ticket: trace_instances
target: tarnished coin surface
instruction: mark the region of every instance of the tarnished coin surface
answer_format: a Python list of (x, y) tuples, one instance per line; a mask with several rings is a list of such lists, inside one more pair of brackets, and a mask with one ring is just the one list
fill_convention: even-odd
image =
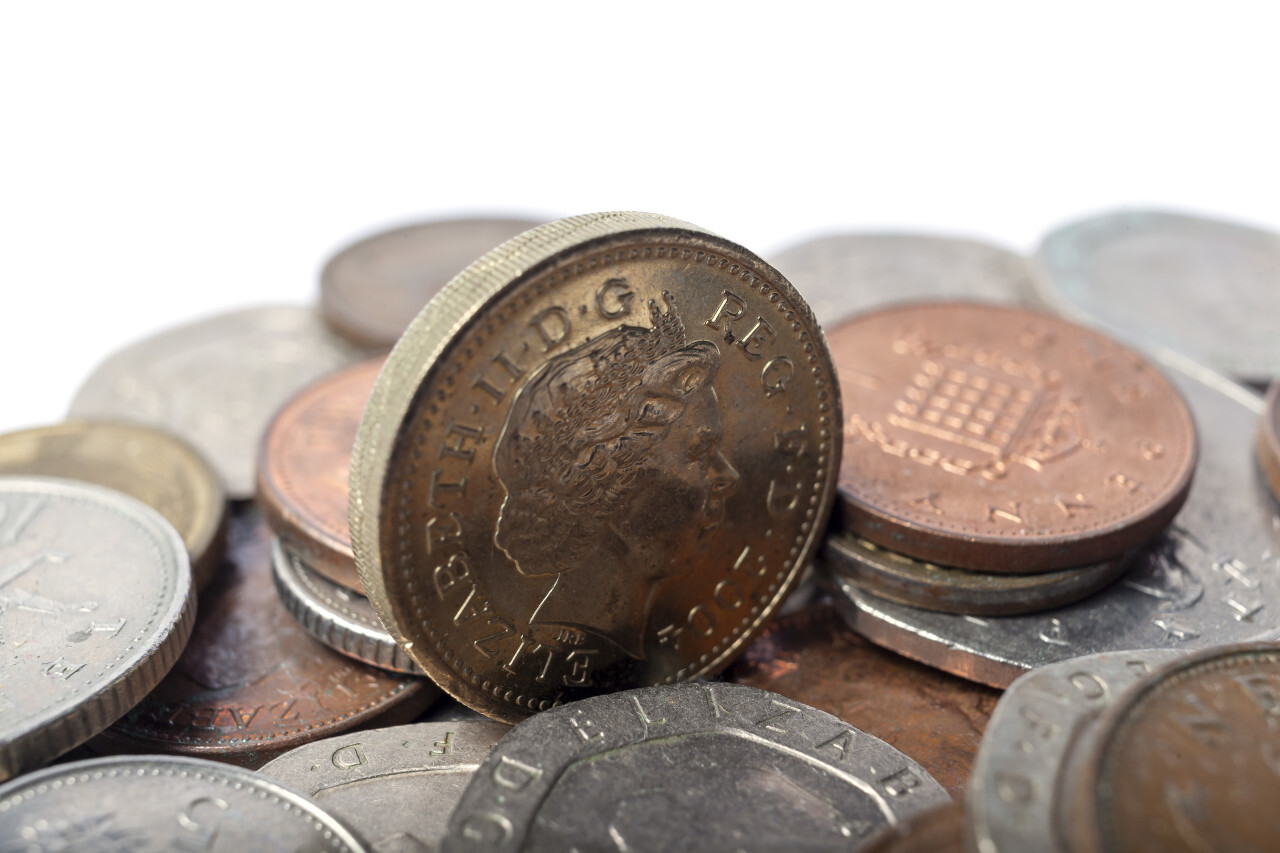
[(909, 656), (974, 680), (1003, 688), (1028, 669), (1087, 654), (1142, 648), (1194, 649), (1255, 638), (1280, 629), (1280, 513), (1257, 473), (1250, 448), (1262, 403), (1254, 394), (1210, 373), (1189, 374), (1173, 368), (1169, 374), (1190, 405), (1201, 432), (1200, 461), (1190, 496), (1172, 526), (1138, 554), (1125, 577), (1082, 601), (1045, 613), (1015, 616), (973, 617), (926, 611), (877, 598), (834, 576), (837, 604), (858, 633)]
[(300, 556), (308, 567), (338, 584), (363, 593), (355, 565), (348, 523), (348, 484), (353, 446), (359, 421), (384, 359), (379, 356), (334, 373), (301, 391), (276, 414), (263, 438), (258, 461), (257, 499), (273, 529), (292, 552)]
[(1103, 336), (1053, 317), (1016, 308), (955, 302), (908, 304), (861, 316), (829, 332), (846, 411), (838, 508), (847, 529), (889, 550), (938, 564), (993, 573), (1044, 572), (1110, 559), (1154, 536), (1168, 523), (1185, 499), (1196, 463), (1196, 428), (1179, 393), (1151, 363)]
[(247, 507), (232, 518), (227, 561), (202, 595), (192, 639), (171, 672), (148, 696), (89, 745), (99, 752), (161, 752), (211, 758), (255, 768), (288, 749), (370, 722), (400, 723), (422, 711), (439, 693), (426, 679), (401, 676), (361, 664), (316, 641), (283, 607), (273, 587), (270, 550), (271, 533), (258, 511)]
[(8, 851), (71, 851), (153, 853), (179, 850), (242, 851), (348, 851), (356, 853), (372, 849), (344, 824), (301, 794), (248, 770), (209, 761), (168, 756), (123, 756), (88, 760), (48, 768), (24, 776), (0, 787), (0, 849)]
[(22, 430), (0, 435), (0, 475), (28, 475), (66, 478), (98, 484), (131, 495), (159, 512), (178, 532), (186, 546), (197, 590), (207, 583), (221, 560), (225, 537), (226, 497), (218, 475), (196, 449), (171, 434), (145, 426), (115, 422), (80, 420)]
[(470, 218), (417, 223), (368, 236), (338, 252), (324, 267), (320, 281), (321, 305), (326, 320), (335, 330), (364, 346), (391, 347), (423, 307), (446, 283), (475, 260), (507, 240), (542, 223), (536, 220), (517, 218)]
[(741, 684), (669, 684), (595, 697), (534, 715), (505, 735), (476, 773), (451, 816), (443, 851), (661, 850), (672, 851), (855, 850), (880, 828), (950, 799), (942, 788), (911, 758), (834, 717), (775, 694)]
[(1280, 848), (1280, 719), (1280, 646), (1270, 643), (1211, 649), (1171, 663), (1130, 689), (1102, 716), (1071, 781), (1070, 834), (1075, 851), (1161, 851), (1195, 853), (1206, 851), (1266, 851)]
[(1159, 211), (1125, 210), (1098, 215), (1065, 225), (1045, 235), (1035, 255), (1040, 272), (1036, 281), (1045, 300), (1063, 313), (1104, 327), (1128, 340), (1181, 352), (1228, 375), (1256, 383), (1280, 376), (1280, 340), (1275, 333), (1275, 318), (1280, 315), (1280, 235), (1230, 222)]
[(1280, 501), (1280, 380), (1277, 380), (1270, 388), (1266, 396), (1265, 409), (1259, 422), (1255, 445), (1256, 453), (1260, 466), (1273, 494)]
[(631, 686), (691, 679), (719, 672), (759, 630), (794, 585), (826, 524), (839, 463), (837, 387), (822, 334), (807, 307), (783, 277), (747, 250), (685, 223), (652, 214), (608, 213), (570, 218), (527, 232), (471, 266), (439, 295), (400, 340), (379, 377), (358, 432), (351, 481), (350, 520), (360, 578), (387, 629), (444, 690), (494, 718), (513, 721), (558, 703)]
[(187, 553), (174, 528), (155, 511), (135, 499), (98, 486), (55, 479), (0, 477), (0, 780), (46, 763), (103, 730), (154, 687), (173, 665), (191, 633), (195, 609)]
[(888, 828), (865, 847), (860, 849), (860, 853), (965, 853), (964, 807), (958, 802), (944, 804), (926, 812), (913, 816), (896, 827)]
[(236, 311), (182, 325), (125, 347), (104, 360), (79, 388), (70, 406), (71, 417), (116, 418), (162, 427), (194, 445), (217, 468), (230, 497), (238, 500), (253, 496), (254, 468), (259, 440), (272, 415), (286, 399), (319, 377), (368, 355), (329, 331), (314, 308), (306, 306), (263, 306)]
[(896, 302), (947, 299), (960, 299), (1010, 304), (1038, 305), (1030, 264), (1018, 254), (980, 241), (935, 235), (850, 233), (818, 237), (783, 250), (769, 258), (806, 299), (821, 324), (828, 328), (864, 311)]
[(379, 851), (436, 851), (448, 818), (475, 770), (510, 727), (493, 721), (476, 722), (422, 723), (358, 732), (301, 746), (262, 766), (260, 773), (308, 795), (323, 807), (349, 824)]

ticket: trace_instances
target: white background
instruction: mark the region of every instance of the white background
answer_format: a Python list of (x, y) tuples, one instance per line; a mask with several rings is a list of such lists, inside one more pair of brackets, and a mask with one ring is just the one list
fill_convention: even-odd
[(170, 324), (245, 304), (316, 299), (318, 270), (328, 255), (351, 239), (390, 224), (461, 213), (514, 213), (549, 217), (610, 209), (650, 209), (695, 222), (767, 256), (815, 233), (867, 228), (928, 230), (982, 237), (1025, 251), (1054, 223), (1118, 205), (1175, 207), (1280, 228), (1280, 54), (1267, 4), (1203, 3), (1194, 14), (1168, 3), (798, 3), (487, 4), (263, 4), (9, 4), (0, 10), (0, 430), (59, 420), (79, 383), (107, 353)]

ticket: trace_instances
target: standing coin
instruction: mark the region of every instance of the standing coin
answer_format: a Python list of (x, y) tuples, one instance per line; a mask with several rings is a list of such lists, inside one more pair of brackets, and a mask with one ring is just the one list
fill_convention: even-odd
[(1266, 396), (1265, 410), (1259, 422), (1255, 445), (1257, 457), (1265, 477), (1273, 494), (1280, 501), (1280, 380), (1277, 380), (1270, 388)]
[(474, 260), (514, 236), (541, 224), (536, 220), (479, 218), (436, 221), (407, 226), (369, 236), (343, 249), (327, 263), (321, 274), (321, 305), (326, 321), (337, 331), (364, 346), (391, 347), (435, 293)]
[(323, 375), (366, 355), (330, 332), (313, 308), (302, 306), (273, 306), (244, 309), (176, 327), (118, 351), (101, 364), (80, 387), (70, 407), (71, 416), (120, 418), (163, 427), (190, 442), (215, 466), (233, 500), (253, 496), (255, 455), (261, 435), (275, 410), (299, 389)]
[(298, 555), (308, 567), (336, 583), (363, 594), (355, 564), (347, 518), (348, 488), (352, 449), (360, 419), (384, 359), (379, 357), (336, 372), (303, 390), (279, 411), (264, 434), (258, 461), (257, 497), (271, 525), (290, 551)]
[(895, 749), (833, 717), (770, 692), (735, 684), (674, 684), (594, 697), (532, 716), (507, 734), (477, 771), (452, 815), (443, 851), (659, 850), (670, 851), (855, 850), (878, 829), (948, 800), (946, 792), (918, 764)]
[(1188, 493), (1196, 460), (1196, 427), (1179, 393), (1152, 364), (1103, 336), (1052, 317), (1019, 309), (968, 303), (919, 303), (881, 310), (846, 323), (828, 335), (839, 368), (846, 415), (839, 493), (842, 521), (853, 533), (890, 550), (937, 564), (994, 573), (1044, 572), (1110, 559), (1158, 534), (1175, 514)]
[(42, 765), (97, 734), (142, 698), (173, 665), (192, 630), (195, 609), (187, 553), (175, 530), (158, 513), (134, 499), (99, 486), (52, 479), (0, 477), (0, 780)]
[(748, 251), (688, 224), (651, 214), (611, 213), (570, 218), (525, 233), (471, 266), (431, 303), (390, 354), (361, 423), (353, 459), (350, 517), (357, 564), (369, 597), (391, 633), (446, 691), (494, 718), (512, 721), (562, 702), (621, 688), (712, 676), (730, 662), (786, 598), (825, 528), (839, 463), (839, 397), (823, 336), (807, 307), (781, 275)]
[(217, 474), (197, 451), (176, 437), (165, 432), (138, 425), (101, 421), (75, 421), (29, 429), (0, 435), (0, 475), (26, 475), (60, 477), (98, 484), (131, 495), (159, 512), (178, 532), (186, 546), (197, 590), (204, 587), (220, 563), (225, 537), (226, 497)]

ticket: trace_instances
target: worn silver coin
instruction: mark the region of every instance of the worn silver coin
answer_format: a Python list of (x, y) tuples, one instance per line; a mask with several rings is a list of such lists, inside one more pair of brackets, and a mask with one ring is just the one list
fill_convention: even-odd
[(1068, 842), (1054, 820), (1064, 792), (1061, 788), (1069, 756), (1098, 718), (1126, 688), (1183, 653), (1169, 648), (1095, 654), (1037, 668), (1014, 681), (1002, 696), (987, 726), (965, 794), (966, 832), (970, 849), (983, 853), (1015, 853), (1032, 850), (1053, 853), (1069, 850)]
[(478, 722), (422, 723), (371, 730), (330, 738), (301, 746), (264, 765), (259, 772), (305, 794), (358, 831), (377, 850), (436, 851), (448, 818), (472, 775), (496, 742), (512, 728), (494, 721)]
[(443, 851), (663, 850), (667, 851), (854, 850), (885, 825), (950, 799), (945, 790), (918, 764), (892, 747), (828, 714), (767, 691), (738, 684), (681, 683), (593, 697), (544, 711), (521, 723), (500, 741), (468, 786), (451, 817)]
[(91, 738), (124, 714), (161, 680), (177, 660), (191, 633), (195, 611), (187, 549), (170, 523), (140, 501), (98, 486), (54, 479), (0, 477), (0, 781), (41, 765)]
[(318, 378), (368, 355), (329, 330), (313, 307), (282, 305), (248, 308), (185, 324), (127, 346), (105, 359), (83, 383), (70, 405), (71, 417), (108, 417), (145, 423), (166, 429), (193, 444), (217, 468), (232, 499), (252, 497), (258, 440), (277, 409), (294, 394)]
[(1262, 404), (1256, 395), (1203, 369), (1193, 375), (1191, 366), (1167, 372), (1190, 406), (1201, 436), (1199, 465), (1186, 503), (1169, 528), (1137, 555), (1127, 575), (1098, 593), (1072, 605), (1033, 615), (977, 617), (934, 612), (893, 603), (867, 594), (848, 581), (833, 577), (835, 601), (856, 631), (882, 645), (958, 675), (998, 687), (1006, 686), (1028, 669), (1082, 655), (1138, 648), (1194, 649), (1257, 638), (1276, 631), (1280, 623), (1280, 517), (1252, 458), (1252, 439)]
[(1044, 299), (1064, 314), (1099, 326), (1134, 343), (1181, 352), (1221, 372), (1257, 384), (1280, 375), (1280, 337), (1276, 333), (1276, 318), (1280, 316), (1280, 235), (1230, 222), (1160, 211), (1124, 210), (1098, 215), (1061, 226), (1044, 237), (1036, 253), (1038, 285)]
[(348, 827), (301, 794), (249, 770), (201, 759), (161, 756), (124, 756), (89, 760), (51, 767), (22, 777), (0, 787), (0, 851), (87, 851), (95, 853), (190, 850), (245, 851), (329, 851), (355, 853), (371, 849)]

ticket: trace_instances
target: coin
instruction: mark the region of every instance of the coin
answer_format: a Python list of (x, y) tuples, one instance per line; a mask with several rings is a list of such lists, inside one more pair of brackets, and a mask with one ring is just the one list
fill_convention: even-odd
[(912, 757), (956, 798), (963, 793), (976, 752), (999, 694), (995, 690), (963, 680), (876, 647), (844, 626), (837, 612), (828, 604), (791, 614), (771, 623), (729, 670), (729, 677), (737, 682), (769, 690), (831, 714)]
[(571, 218), (530, 231), (483, 258), (453, 281), (415, 321), (387, 360), (360, 425), (352, 464), (350, 519), (360, 577), (388, 631), (447, 692), (492, 717), (511, 722), (560, 702), (630, 686), (691, 679), (716, 674), (740, 651), (786, 597), (817, 543), (832, 501), (839, 449), (830, 433), (839, 420), (839, 399), (823, 337), (807, 308), (783, 278), (748, 251), (685, 223), (650, 214), (612, 213)]
[(825, 713), (746, 685), (681, 683), (593, 697), (534, 715), (508, 733), (476, 772), (451, 816), (442, 851), (642, 850), (687, 851), (728, 850), (854, 850), (880, 828), (948, 800), (946, 792), (917, 763), (886, 744)]
[(351, 830), (301, 794), (247, 770), (203, 760), (165, 756), (123, 756), (88, 760), (48, 768), (22, 777), (0, 787), (0, 850), (156, 851), (210, 849), (229, 850), (370, 851)]
[(516, 218), (473, 218), (436, 221), (405, 226), (366, 237), (340, 251), (324, 266), (320, 281), (321, 306), (326, 320), (334, 329), (364, 346), (391, 347), (432, 296), (463, 268), (504, 241), (538, 225), (539, 221)]
[(1064, 799), (1063, 776), (1068, 757), (1096, 723), (1099, 714), (1117, 700), (1124, 690), (1182, 653), (1171, 648), (1101, 653), (1049, 664), (1033, 670), (1014, 681), (1001, 698), (987, 726), (987, 735), (979, 748), (965, 797), (966, 831), (973, 846), (984, 853), (1016, 853), (1033, 850), (1048, 853), (1064, 853), (1069, 849), (1055, 822), (1057, 805)]
[(1280, 815), (1274, 807), (1280, 796), (1280, 734), (1277, 730), (1277, 714), (1280, 710), (1280, 648), (1272, 643), (1211, 649), (1171, 663), (1133, 687), (1102, 716), (1072, 779), (1070, 834), (1076, 851), (1259, 851), (1280, 849)]
[(225, 536), (226, 497), (217, 474), (197, 451), (173, 435), (143, 426), (103, 421), (73, 421), (65, 423), (27, 429), (0, 435), (0, 475), (28, 475), (58, 477), (94, 483), (125, 493), (155, 509), (176, 528), (186, 547), (197, 590), (204, 587), (220, 562)]
[(101, 363), (81, 386), (70, 405), (70, 416), (126, 419), (163, 428), (193, 444), (218, 471), (231, 499), (241, 499), (253, 496), (256, 450), (261, 435), (276, 409), (296, 391), (325, 374), (367, 355), (330, 332), (314, 309), (304, 306), (266, 306), (239, 310), (179, 326), (123, 348)]
[(1158, 539), (1140, 552), (1124, 578), (1085, 600), (1049, 612), (1030, 615), (979, 617), (938, 613), (891, 603), (860, 591), (852, 583), (834, 577), (835, 603), (857, 632), (910, 657), (987, 684), (1003, 688), (1028, 669), (1082, 655), (1136, 648), (1175, 648), (1188, 650), (1254, 638), (1280, 629), (1280, 510), (1255, 472), (1249, 448), (1262, 404), (1252, 393), (1204, 371), (1192, 375), (1173, 368), (1169, 374), (1190, 405), (1202, 434), (1198, 471), (1188, 499), (1176, 520)]
[(850, 233), (825, 236), (806, 241), (775, 254), (770, 260), (803, 295), (821, 324), (829, 328), (859, 313), (888, 304), (907, 301), (946, 299), (969, 299), (986, 302), (1038, 305), (1031, 267), (1022, 256), (985, 242), (926, 234), (892, 234)]
[(388, 724), (407, 721), (426, 707), (439, 693), (424, 679), (399, 676), (357, 663), (316, 641), (285, 610), (272, 587), (269, 529), (258, 512), (249, 507), (232, 516), (228, 559), (200, 599), (199, 613), (190, 643), (170, 674), (139, 704), (89, 745), (100, 752), (152, 751), (217, 759), (254, 768), (288, 749), (368, 723)]
[(155, 511), (135, 499), (98, 486), (55, 479), (3, 477), (0, 486), (0, 781), (38, 766), (73, 748), (105, 728), (150, 690), (173, 665), (192, 630), (194, 604), (187, 553), (174, 528)]
[(1255, 443), (1257, 458), (1273, 495), (1280, 501), (1280, 379), (1270, 387), (1266, 397), (1265, 410), (1259, 422)]
[(1152, 364), (1104, 337), (1053, 317), (1014, 308), (970, 303), (920, 303), (886, 309), (854, 319), (829, 333), (846, 408), (838, 508), (848, 530), (889, 550), (937, 564), (992, 573), (1024, 573), (1076, 567), (1113, 558), (1161, 531), (1185, 500), (1196, 462), (1196, 426), (1176, 390)]
[(280, 409), (264, 434), (258, 458), (257, 498), (270, 524), (291, 552), (298, 554), (309, 568), (338, 584), (363, 593), (355, 565), (347, 519), (348, 485), (352, 450), (359, 421), (384, 359), (380, 356), (329, 375), (300, 392)]
[(1045, 300), (1063, 313), (1103, 327), (1130, 340), (1183, 353), (1219, 371), (1252, 382), (1266, 382), (1280, 374), (1280, 342), (1275, 334), (1274, 318), (1280, 315), (1280, 237), (1270, 232), (1230, 222), (1159, 211), (1125, 210), (1097, 215), (1059, 227), (1045, 236), (1035, 255), (1042, 274), (1035, 279)]
[(1133, 548), (1118, 558), (1079, 568), (1024, 575), (992, 574), (939, 566), (900, 555), (842, 531), (831, 531), (825, 541), (819, 558), (825, 571), (836, 573), (867, 593), (889, 601), (940, 612), (976, 615), (1007, 615), (1039, 612), (1081, 600), (1113, 582), (1125, 572), (1137, 551)]
[(330, 648), (368, 664), (405, 674), (422, 675), (421, 670), (387, 632), (368, 600), (314, 572), (276, 538), (272, 545), (272, 567), (277, 591), (286, 609), (314, 637)]
[(965, 853), (964, 808), (960, 803), (946, 803), (931, 810), (912, 817), (899, 826), (886, 829), (864, 848), (860, 848), (860, 853)]
[(486, 722), (423, 723), (363, 731), (307, 744), (282, 755), (262, 767), (259, 773), (306, 794), (369, 840), (375, 850), (436, 850), (445, 829), (446, 821), (475, 770), (510, 727), (500, 723)]

